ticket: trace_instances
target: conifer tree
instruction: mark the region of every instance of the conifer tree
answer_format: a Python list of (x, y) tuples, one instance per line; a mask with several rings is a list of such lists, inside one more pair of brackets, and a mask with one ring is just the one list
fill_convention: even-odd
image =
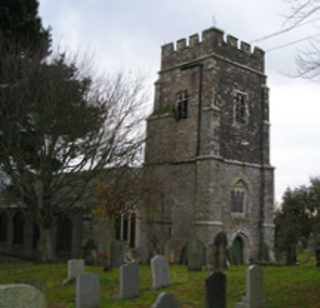
[(41, 19), (38, 15), (39, 2), (35, 0), (2, 0), (0, 3), (0, 32), (7, 42), (10, 42), (21, 48), (18, 52), (24, 49), (29, 49), (38, 50), (42, 47), (43, 52), (47, 52), (50, 45), (50, 29), (45, 29), (42, 25)]

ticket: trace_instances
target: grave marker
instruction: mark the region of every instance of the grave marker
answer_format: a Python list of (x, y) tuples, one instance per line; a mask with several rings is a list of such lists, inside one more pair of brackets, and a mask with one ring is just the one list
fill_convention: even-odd
[(138, 297), (139, 295), (139, 268), (138, 264), (130, 263), (131, 264), (122, 265), (120, 268), (120, 292), (119, 297), (120, 299), (124, 299)]
[(197, 237), (194, 233), (192, 233), (188, 241), (186, 251), (187, 249), (187, 262), (188, 270), (191, 271), (201, 271), (204, 255), (204, 247), (202, 243)]
[(46, 303), (44, 294), (34, 287), (26, 284), (10, 284), (8, 285), (0, 285), (0, 307), (6, 308), (8, 307), (31, 308), (29, 307), (36, 308), (46, 308)]
[(80, 275), (79, 275), (76, 280), (76, 308), (87, 308), (100, 307), (100, 298), (99, 294), (100, 288), (100, 280), (99, 275), (98, 275), (91, 273), (84, 273)]
[(263, 299), (263, 271), (261, 266), (257, 265), (252, 265), (247, 269), (246, 276), (246, 294), (244, 297), (242, 302), (236, 304), (235, 307), (238, 308), (263, 308), (267, 306), (265, 306), (265, 302)]
[(212, 273), (206, 280), (206, 302), (205, 307), (208, 308), (225, 308), (226, 306), (226, 276), (221, 272), (215, 272), (217, 273)]
[(152, 289), (158, 289), (170, 285), (170, 278), (169, 267), (167, 259), (165, 256), (157, 255), (156, 256), (152, 258), (150, 262), (151, 264), (152, 277), (153, 279)]
[(73, 259), (68, 261), (68, 281), (72, 280), (73, 279), (78, 278), (76, 277), (84, 272), (84, 260), (82, 259)]
[(179, 307), (179, 303), (178, 302), (172, 294), (167, 292), (164, 292), (158, 295), (156, 302), (152, 305), (152, 308), (177, 308)]

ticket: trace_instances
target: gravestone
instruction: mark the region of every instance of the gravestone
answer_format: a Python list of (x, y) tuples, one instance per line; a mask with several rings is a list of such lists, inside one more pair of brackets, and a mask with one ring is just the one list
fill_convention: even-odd
[(242, 302), (236, 304), (235, 307), (238, 308), (262, 308), (266, 307), (263, 298), (263, 271), (261, 266), (257, 265), (252, 265), (247, 269), (246, 276), (246, 294), (244, 297)]
[(204, 246), (194, 233), (192, 233), (188, 241), (186, 249), (187, 251), (187, 262), (188, 270), (191, 271), (201, 271), (201, 269), (204, 257)]
[(139, 295), (139, 268), (138, 264), (132, 263), (124, 265), (123, 264), (120, 268), (120, 293), (118, 298), (121, 299), (125, 299), (129, 298), (138, 297)]
[(172, 294), (167, 292), (162, 292), (157, 298), (156, 302), (152, 305), (152, 308), (177, 308), (179, 307), (179, 303), (178, 302)]
[(225, 308), (226, 306), (226, 276), (221, 272), (215, 272), (217, 273), (212, 273), (206, 280), (206, 302), (205, 307), (208, 308)]
[(84, 273), (80, 275), (79, 275), (76, 280), (76, 308), (89, 308), (100, 307), (100, 298), (99, 294), (100, 288), (100, 280), (99, 275), (98, 275), (91, 273)]
[(73, 279), (78, 278), (76, 277), (84, 272), (84, 260), (82, 259), (73, 259), (68, 261), (68, 276), (67, 280), (69, 281)]
[(46, 303), (44, 294), (34, 287), (26, 284), (11, 284), (9, 285), (0, 285), (0, 308), (7, 308), (11, 307), (22, 308), (46, 308)]
[(111, 246), (111, 267), (115, 267), (118, 268), (122, 265), (124, 264), (124, 250), (122, 242), (117, 240), (113, 240)]
[(96, 250), (96, 246), (93, 240), (89, 240), (83, 248), (83, 252), (84, 260), (86, 265), (93, 265), (95, 263), (94, 252)]
[(215, 272), (227, 270), (228, 269), (227, 262), (227, 238), (224, 232), (219, 232), (215, 239), (214, 246), (214, 270)]
[(151, 265), (152, 277), (153, 280), (152, 289), (158, 289), (170, 285), (170, 278), (169, 267), (167, 259), (165, 256), (158, 255), (154, 257), (150, 260)]

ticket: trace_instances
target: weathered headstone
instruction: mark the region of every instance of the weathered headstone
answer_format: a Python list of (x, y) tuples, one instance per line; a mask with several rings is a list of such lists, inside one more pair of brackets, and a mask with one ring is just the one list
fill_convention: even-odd
[(221, 272), (215, 272), (217, 273), (212, 273), (206, 280), (206, 302), (205, 307), (208, 308), (225, 308), (226, 306), (226, 276)]
[(178, 302), (172, 294), (167, 292), (162, 292), (157, 298), (156, 302), (152, 305), (152, 308), (177, 308), (179, 307), (179, 303)]
[(100, 280), (99, 275), (98, 275), (91, 273), (84, 273), (80, 275), (79, 275), (76, 280), (76, 307), (79, 308), (91, 308), (100, 307), (100, 297), (99, 293), (100, 289)]
[(34, 287), (26, 284), (11, 284), (9, 285), (0, 285), (0, 308), (16, 307), (17, 308), (46, 308), (46, 303), (44, 294)]
[(112, 241), (111, 250), (111, 267), (115, 267), (118, 268), (122, 265), (124, 264), (124, 250), (122, 242), (117, 240), (113, 240), (115, 241)]
[(204, 257), (204, 246), (194, 233), (192, 233), (188, 241), (187, 246), (187, 262), (188, 270), (191, 271), (201, 271), (201, 269)]
[(152, 276), (153, 280), (152, 289), (158, 289), (170, 285), (170, 278), (169, 267), (167, 259), (165, 256), (158, 255), (154, 257), (150, 260), (151, 266)]
[(246, 276), (246, 294), (244, 297), (242, 302), (236, 304), (235, 307), (238, 308), (263, 308), (265, 307), (265, 303), (263, 299), (263, 271), (261, 266), (257, 265), (252, 265), (247, 269)]
[(73, 259), (68, 261), (68, 280), (71, 280), (77, 278), (77, 276), (78, 276), (84, 272), (84, 260), (82, 259)]
[(214, 270), (215, 272), (227, 270), (228, 269), (227, 262), (227, 244), (228, 244), (226, 235), (222, 232), (219, 232), (215, 239), (214, 246)]
[(122, 299), (137, 297), (139, 296), (139, 268), (138, 264), (130, 263), (131, 264), (122, 265), (120, 268), (120, 291), (119, 298)]

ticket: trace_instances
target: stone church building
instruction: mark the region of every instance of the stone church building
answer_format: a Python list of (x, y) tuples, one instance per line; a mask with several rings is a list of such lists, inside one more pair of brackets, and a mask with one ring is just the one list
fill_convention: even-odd
[[(182, 262), (188, 240), (192, 236), (196, 236), (202, 243), (208, 257), (218, 235), (224, 234), (236, 264), (245, 263), (260, 258), (273, 259), (274, 239), (273, 209), (274, 205), (274, 168), (270, 165), (269, 152), (270, 141), (269, 96), (264, 69), (264, 52), (258, 48), (252, 49), (250, 45), (224, 33), (215, 27), (202, 32), (201, 39), (197, 34), (162, 47), (161, 66), (158, 79), (155, 84), (154, 112), (147, 118), (147, 139), (145, 149), (145, 164), (140, 185), (149, 186), (149, 192), (141, 202), (148, 206), (147, 212), (138, 211), (122, 218), (117, 225), (115, 235), (117, 239), (124, 240), (134, 247), (141, 262), (146, 262), (153, 253), (166, 254), (171, 262)], [(77, 210), (59, 223), (54, 229), (54, 245), (71, 258), (83, 257), (85, 245), (102, 250), (104, 238), (101, 228), (95, 231), (96, 224), (90, 227), (90, 221)], [(2, 211), (0, 215), (0, 252), (32, 258), (36, 255), (37, 230), (18, 213), (6, 213)]]
[[(251, 49), (250, 45), (229, 35), (224, 38), (224, 33), (215, 27), (202, 32), (201, 40), (197, 34), (162, 47), (161, 66), (158, 80), (155, 84), (154, 110), (147, 122), (147, 139), (145, 157), (145, 180), (149, 183), (163, 181), (157, 190), (147, 201), (154, 209), (149, 221), (149, 234), (159, 246), (163, 253), (169, 249), (173, 260), (178, 262), (190, 234), (194, 233), (207, 249), (214, 244), (217, 234), (224, 232), (237, 263), (248, 262), (263, 257), (272, 259), (274, 243), (273, 209), (274, 205), (274, 168), (270, 165), (269, 154), (270, 139), (269, 104), (269, 96), (264, 69), (264, 52), (258, 48)], [(166, 243), (160, 244), (162, 238), (168, 238), (170, 247), (166, 247)]]

